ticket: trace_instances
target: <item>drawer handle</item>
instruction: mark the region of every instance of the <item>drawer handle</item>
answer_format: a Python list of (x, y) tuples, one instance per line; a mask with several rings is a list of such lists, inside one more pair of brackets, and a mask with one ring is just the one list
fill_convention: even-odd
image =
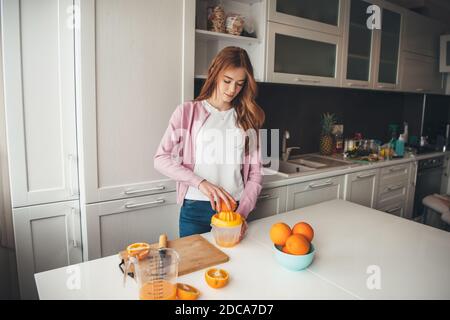
[(358, 179), (360, 179), (372, 177), (376, 175), (376, 173), (373, 173), (369, 174), (364, 174), (366, 175), (362, 174), (357, 176)]
[(299, 78), (298, 78), (293, 79), (297, 82), (312, 83), (320, 83), (320, 80), (311, 80)]
[(348, 84), (347, 82), (348, 86), (353, 87), (358, 87), (367, 88), (368, 86), (368, 84), (360, 84), (349, 82)]
[(399, 185), (395, 186), (389, 187), (386, 189), (389, 191), (393, 191), (401, 189), (405, 186), (403, 185)]
[(128, 195), (139, 193), (148, 192), (156, 191), (160, 191), (165, 189), (165, 186), (160, 186), (156, 187), (147, 189), (129, 190), (128, 190), (124, 192), (127, 196)]
[(76, 238), (76, 219), (75, 221), (76, 210), (75, 208), (71, 208), (72, 227), (72, 244), (73, 248), (78, 248), (78, 244)]
[(262, 195), (258, 197), (258, 200), (267, 199), (271, 197), (271, 195), (269, 194), (265, 194), (267, 195)]
[(141, 207), (156, 204), (160, 204), (165, 203), (165, 200), (163, 199), (159, 199), (155, 201), (145, 202), (146, 203), (133, 204), (125, 204), (125, 208), (129, 209)]
[(388, 213), (392, 213), (398, 211), (402, 209), (402, 207), (397, 207), (393, 208), (385, 211)]
[(390, 172), (395, 172), (402, 171), (406, 169), (407, 168), (403, 167), (401, 168), (390, 168)]
[(333, 181), (329, 181), (321, 184), (311, 184), (310, 183), (309, 188), (315, 189), (316, 188), (320, 188), (328, 186), (333, 185)]

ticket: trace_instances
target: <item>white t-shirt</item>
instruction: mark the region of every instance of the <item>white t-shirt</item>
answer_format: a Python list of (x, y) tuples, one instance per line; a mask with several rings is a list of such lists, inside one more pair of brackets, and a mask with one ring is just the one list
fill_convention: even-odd
[[(241, 171), (241, 166), (243, 162), (244, 150), (244, 131), (236, 125), (237, 114), (234, 108), (224, 111), (220, 111), (204, 100), (203, 105), (210, 114), (195, 138), (196, 144), (194, 173), (212, 183), (223, 188), (232, 195), (236, 202), (240, 200), (244, 187)], [(210, 201), (199, 189), (193, 187), (189, 187), (184, 199), (195, 200)]]

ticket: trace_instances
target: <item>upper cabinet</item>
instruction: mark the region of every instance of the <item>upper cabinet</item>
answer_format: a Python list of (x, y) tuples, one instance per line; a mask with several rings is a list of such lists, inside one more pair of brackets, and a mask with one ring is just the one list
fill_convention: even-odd
[(175, 108), (184, 101), (193, 98), (193, 84), (194, 80), (193, 53), (195, 2), (188, 0), (171, 0), (134, 1), (132, 6), (128, 0), (80, 0), (79, 4), (82, 18), (76, 31), (77, 67), (77, 103), (79, 103), (80, 133), (79, 139), (82, 150), (81, 177), (84, 187), (85, 203), (91, 203), (161, 193), (175, 190), (175, 183), (155, 170), (153, 166), (153, 158)]
[(439, 22), (413, 12), (408, 12), (405, 16), (405, 26), (403, 50), (418, 54), (419, 54), (436, 58), (439, 56), (440, 36), (445, 33), (445, 26)]
[(1, 12), (4, 77), (4, 88), (12, 203), (13, 207), (17, 207), (78, 199), (78, 186), (76, 129), (74, 47), (74, 28), (67, 25), (69, 10), (73, 4), (73, 0), (32, 1), (6, 0), (1, 2)]
[(304, 0), (300, 1), (284, 0), (269, 0), (269, 21), (290, 25), (316, 31), (338, 35), (342, 35), (344, 19), (344, 0)]
[(254, 76), (257, 81), (264, 81), (265, 42), (267, 15), (267, 0), (227, 0), (218, 2), (213, 0), (195, 0), (196, 5), (195, 16), (195, 78), (206, 78), (209, 67), (213, 59), (219, 51), (228, 46), (236, 46), (244, 48), (249, 55), (254, 69)]
[(375, 42), (374, 31), (367, 27), (367, 23), (368, 17), (367, 10), (371, 3), (367, 1), (359, 0), (350, 0), (346, 8), (348, 19), (346, 19), (344, 34), (344, 56), (342, 68), (343, 68), (343, 77), (342, 86), (347, 87), (353, 87), (368, 88), (373, 87), (373, 57)]
[(322, 85), (337, 86), (340, 78), (340, 73), (339, 62), (341, 58), (341, 37), (339, 36), (281, 24), (269, 22), (268, 27), (267, 77), (268, 82), (275, 82), (299, 84)]
[(400, 70), (399, 70), (401, 54), (400, 50), (403, 21), (403, 18), (405, 10), (400, 9), (387, 3), (383, 2), (382, 4), (379, 4), (381, 8), (381, 30), (377, 30), (376, 34), (378, 38), (375, 57), (375, 89), (392, 90), (398, 90), (400, 86)]

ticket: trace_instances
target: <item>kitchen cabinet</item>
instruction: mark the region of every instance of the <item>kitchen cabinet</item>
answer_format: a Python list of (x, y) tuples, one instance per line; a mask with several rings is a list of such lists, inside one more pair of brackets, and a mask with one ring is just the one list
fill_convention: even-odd
[(390, 90), (398, 90), (399, 88), (400, 77), (399, 76), (400, 72), (399, 68), (401, 59), (401, 41), (403, 26), (403, 17), (406, 10), (400, 8), (383, 1), (384, 2), (377, 2), (374, 3), (381, 5), (381, 30), (377, 30), (375, 33), (377, 45), (375, 49), (375, 70), (374, 74), (375, 84), (374, 83), (375, 89)]
[(382, 211), (390, 214), (395, 215), (399, 217), (404, 217), (405, 213), (405, 202), (401, 200), (392, 203), (386, 204), (378, 209), (380, 211)]
[(99, 203), (86, 205), (85, 212), (86, 210), (87, 227), (84, 247), (89, 260), (95, 259), (115, 254), (125, 249), (127, 245), (137, 242), (157, 243), (160, 234), (167, 234), (169, 240), (179, 238), (179, 216), (180, 206), (176, 204), (176, 192), (170, 192), (161, 194)]
[(208, 7), (213, 3), (206, 0), (196, 0), (195, 15), (195, 78), (206, 78), (210, 64), (219, 51), (228, 46), (237, 46), (246, 50), (251, 60), (254, 71), (254, 76), (257, 81), (264, 81), (265, 57), (265, 46), (267, 15), (267, 0), (254, 0), (250, 1), (244, 0), (231, 0), (221, 1), (225, 14), (232, 13), (238, 13), (245, 17), (245, 23), (253, 28), (255, 37), (239, 36), (226, 33), (221, 33), (209, 31), (207, 27), (208, 13)]
[(444, 75), (439, 72), (439, 59), (431, 57), (408, 52), (404, 52), (402, 60), (402, 76), (401, 85), (402, 91), (422, 93), (435, 93), (440, 94), (445, 92), (445, 86)]
[(348, 3), (345, 25), (343, 51), (344, 49), (342, 69), (343, 67), (342, 75), (343, 79), (341, 85), (344, 87), (367, 88), (373, 87), (373, 69), (374, 65), (373, 56), (375, 45), (374, 31), (370, 30), (367, 26), (367, 18), (368, 20), (367, 7), (373, 4), (369, 1), (357, 0), (350, 0)]
[(272, 82), (287, 83), (309, 85), (319, 85), (338, 86), (340, 79), (340, 64), (342, 49), (342, 37), (335, 35), (269, 22), (267, 32), (268, 32), (267, 73), (267, 81)]
[(76, 29), (77, 100), (79, 104), (81, 162), (81, 179), (83, 183), (82, 197), (87, 204), (166, 192), (175, 190), (175, 182), (169, 180), (153, 168), (153, 157), (167, 126), (170, 116), (178, 105), (193, 98), (194, 62), (195, 2), (187, 0), (177, 1), (158, 0), (148, 1), (133, 1), (132, 6), (128, 0), (83, 0), (77, 1), (82, 19), (78, 22), (81, 27)]
[(417, 177), (418, 163), (417, 161), (413, 161), (410, 165), (409, 179), (409, 183), (407, 192), (407, 196), (404, 215), (403, 217), (408, 219), (412, 219), (413, 217), (414, 201)]
[(70, 201), (66, 202), (41, 205), (13, 209), (13, 216), (14, 226), (16, 255), (20, 290), (22, 299), (37, 299), (37, 293), (35, 285), (34, 274), (82, 262), (81, 235), (79, 205), (78, 201)]
[(78, 199), (78, 184), (76, 132), (74, 48), (74, 29), (67, 26), (67, 9), (72, 6), (73, 0), (33, 1), (6, 0), (1, 2), (1, 10), (5, 109), (12, 206), (18, 207)]
[(410, 181), (410, 163), (403, 164), (386, 167), (381, 169), (380, 174), (380, 179), (378, 193), (377, 209), (386, 212), (391, 211), (397, 214), (399, 211), (403, 215), (405, 208)]
[(345, 193), (345, 200), (359, 204), (367, 207), (374, 208), (376, 205), (378, 190), (378, 170), (376, 169), (374, 170), (368, 170), (360, 172), (353, 173), (346, 176)]
[(301, 1), (281, 0), (269, 0), (269, 21), (276, 22), (282, 24), (294, 26), (316, 31), (338, 35), (342, 35), (344, 16), (344, 8), (345, 2), (342, 0), (305, 0)]
[(336, 199), (343, 199), (344, 193), (344, 185), (345, 181), (344, 176), (336, 176), (338, 177), (333, 177), (295, 184), (287, 186), (287, 211), (289, 211), (326, 201)]
[(251, 221), (267, 217), (281, 213), (286, 212), (286, 207), (287, 187), (286, 186), (282, 187), (267, 189), (263, 189), (260, 194), (257, 201), (255, 209), (251, 213), (248, 218), (248, 221)]
[(437, 21), (411, 11), (408, 11), (405, 15), (405, 30), (403, 38), (403, 50), (414, 53), (435, 58), (439, 57), (440, 36), (445, 33), (446, 29), (444, 25)]

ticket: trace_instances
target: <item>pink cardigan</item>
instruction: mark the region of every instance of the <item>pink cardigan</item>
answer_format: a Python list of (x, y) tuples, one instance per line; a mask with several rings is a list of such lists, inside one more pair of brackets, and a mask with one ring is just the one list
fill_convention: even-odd
[[(154, 157), (154, 165), (155, 169), (177, 182), (177, 203), (181, 204), (183, 201), (189, 186), (197, 188), (204, 179), (194, 174), (195, 156), (195, 140), (196, 135), (210, 114), (204, 107), (202, 102), (198, 101), (189, 101), (177, 107), (171, 117), (169, 124), (156, 153)], [(262, 170), (260, 148), (253, 148), (254, 150), (245, 155), (242, 170), (244, 189), (243, 193), (239, 202), (239, 206), (236, 211), (242, 215), (247, 217), (254, 208), (259, 194), (262, 188)]]

